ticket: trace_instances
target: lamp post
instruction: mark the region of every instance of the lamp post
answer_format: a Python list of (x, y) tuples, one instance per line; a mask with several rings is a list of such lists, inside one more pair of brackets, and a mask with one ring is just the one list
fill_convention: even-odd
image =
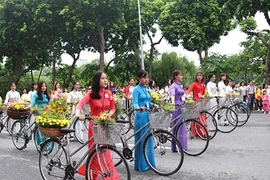
[(141, 66), (143, 71), (145, 69), (144, 64), (143, 49), (142, 34), (142, 28), (141, 19), (140, 4), (140, 0), (137, 0), (138, 4), (138, 10), (139, 24), (140, 41), (141, 58)]

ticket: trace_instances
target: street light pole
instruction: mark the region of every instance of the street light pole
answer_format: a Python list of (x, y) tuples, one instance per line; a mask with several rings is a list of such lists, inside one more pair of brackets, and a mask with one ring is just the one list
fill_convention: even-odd
[(144, 64), (143, 48), (142, 35), (142, 30), (141, 17), (140, 4), (140, 0), (137, 0), (138, 4), (138, 9), (139, 23), (139, 27), (140, 39), (140, 43), (141, 57), (141, 65), (143, 71), (145, 69)]

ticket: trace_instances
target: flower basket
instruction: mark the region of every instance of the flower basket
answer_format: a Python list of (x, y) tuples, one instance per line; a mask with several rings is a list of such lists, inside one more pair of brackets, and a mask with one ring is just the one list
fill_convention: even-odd
[(29, 111), (22, 111), (24, 112), (17, 111), (13, 111), (7, 110), (7, 113), (8, 117), (12, 118), (13, 119), (21, 119), (21, 117), (29, 114)]
[(154, 113), (150, 113), (149, 116), (150, 128), (153, 129), (162, 129), (170, 127), (171, 117), (171, 113), (165, 112), (152, 112)]
[(121, 142), (119, 135), (121, 132), (123, 128), (123, 126), (122, 124), (114, 123), (116, 124), (112, 124), (107, 126), (95, 125), (93, 125), (94, 139), (95, 144), (112, 144)]
[(39, 126), (38, 128), (41, 133), (45, 136), (52, 137), (62, 137), (64, 134), (60, 132), (60, 128), (47, 128)]

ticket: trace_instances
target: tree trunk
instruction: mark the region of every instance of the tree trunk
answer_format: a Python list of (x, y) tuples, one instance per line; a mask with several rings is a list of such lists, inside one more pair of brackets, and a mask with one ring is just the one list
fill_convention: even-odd
[(204, 58), (207, 58), (209, 54), (209, 48), (207, 48), (203, 51), (205, 51), (205, 55)]
[(202, 55), (202, 51), (201, 50), (197, 50), (197, 52), (199, 56), (200, 63), (201, 63), (203, 59)]
[(265, 83), (270, 84), (270, 43), (268, 43), (267, 50), (267, 57), (265, 63)]
[(40, 78), (43, 70), (43, 66), (41, 66), (40, 70), (37, 81), (38, 83), (40, 80)]
[(101, 27), (99, 29), (99, 45), (100, 61), (100, 69), (103, 73), (104, 71), (104, 60), (105, 62), (104, 58), (105, 46), (104, 33), (104, 29), (105, 28)]
[(149, 70), (148, 68), (149, 79), (153, 79), (151, 78), (152, 70), (152, 64), (154, 56), (154, 52), (155, 48), (154, 45), (151, 45), (150, 53), (149, 58)]
[(68, 88), (72, 78), (73, 72), (75, 68), (76, 63), (79, 58), (80, 54), (80, 51), (77, 56), (77, 58), (74, 54), (72, 57), (73, 57), (73, 62), (69, 69), (69, 72), (68, 77), (65, 84), (64, 83), (63, 88)]

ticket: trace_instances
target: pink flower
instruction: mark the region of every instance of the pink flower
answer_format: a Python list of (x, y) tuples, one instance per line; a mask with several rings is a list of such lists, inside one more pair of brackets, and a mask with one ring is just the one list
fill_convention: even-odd
[(107, 121), (110, 120), (110, 117), (107, 113), (106, 118)]

